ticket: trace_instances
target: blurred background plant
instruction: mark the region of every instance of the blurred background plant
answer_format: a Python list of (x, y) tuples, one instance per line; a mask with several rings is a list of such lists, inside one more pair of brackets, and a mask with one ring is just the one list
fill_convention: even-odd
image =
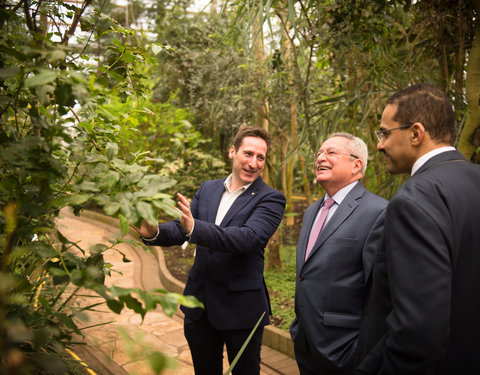
[[(179, 303), (197, 307), (198, 301), (162, 290), (146, 291), (105, 286), (104, 280), (113, 270), (104, 260), (103, 253), (118, 244), (121, 240), (112, 241), (110, 246), (99, 244), (85, 250), (64, 238), (55, 226), (55, 219), (62, 207), (71, 206), (77, 214), (84, 207), (94, 207), (119, 220), (122, 234), (127, 235), (130, 225), (139, 225), (142, 219), (156, 224), (158, 212), (172, 216), (176, 214), (169, 190), (176, 182), (172, 177), (154, 172), (182, 158), (173, 152), (186, 149), (185, 143), (178, 142), (175, 151), (165, 144), (157, 152), (167, 150), (172, 153), (164, 160), (146, 148), (140, 150), (130, 142), (139, 136), (138, 124), (155, 115), (148, 100), (152, 85), (144, 66), (156, 66), (154, 52), (163, 46), (139, 43), (134, 32), (101, 13), (89, 0), (79, 6), (62, 2), (49, 3), (24, 1), (16, 4), (3, 1), (0, 11), (0, 230), (0, 374), (54, 374), (77, 373), (76, 361), (65, 355), (65, 349), (71, 347), (74, 335), (82, 334), (77, 323), (83, 312), (95, 306), (74, 307), (69, 302), (84, 288), (94, 291), (112, 311), (119, 313), (126, 307), (143, 316), (160, 305), (171, 316)], [(110, 37), (105, 59), (91, 59), (85, 52), (93, 35)], [(171, 123), (190, 129), (185, 138), (195, 140), (195, 133), (180, 115), (170, 119)], [(158, 374), (166, 361), (156, 354), (152, 355), (152, 367)], [(83, 37), (73, 38), (76, 28), (81, 22), (87, 32)]]

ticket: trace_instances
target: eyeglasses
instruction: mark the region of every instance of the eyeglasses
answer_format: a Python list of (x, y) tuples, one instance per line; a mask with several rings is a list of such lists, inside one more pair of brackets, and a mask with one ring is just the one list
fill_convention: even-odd
[(385, 140), (390, 134), (393, 130), (403, 129), (411, 127), (414, 123), (412, 123), (398, 127), (390, 129), (375, 131), (376, 137), (377, 135), (378, 142), (381, 142)]
[(358, 159), (358, 157), (356, 155), (333, 148), (329, 148), (329, 149), (322, 150), (320, 149), (317, 153), (317, 158), (324, 153), (328, 157), (335, 157), (339, 155), (347, 155), (356, 159)]

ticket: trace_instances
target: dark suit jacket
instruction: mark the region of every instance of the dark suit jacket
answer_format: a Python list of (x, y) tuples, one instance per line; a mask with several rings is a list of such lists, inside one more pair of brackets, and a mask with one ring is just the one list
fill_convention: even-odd
[(372, 286), (360, 339), (361, 345), (360, 352), (365, 356), (358, 373), (376, 374), (480, 374), (480, 166), (468, 163), (458, 151), (450, 151), (438, 155), (427, 161), (399, 190), (388, 206), (386, 216), (384, 246), (380, 245), (377, 253), (371, 282)]
[[(281, 222), (286, 202), (283, 194), (271, 188), (259, 176), (245, 192), (236, 199), (219, 226), (215, 225), (216, 214), (224, 189), (224, 179), (208, 181), (204, 182), (194, 196), (191, 203), (191, 211), (195, 221), (194, 231), (189, 241), (197, 245), (194, 264), (189, 272), (184, 294), (193, 295), (205, 304), (210, 322), (215, 328), (225, 330), (253, 328), (261, 315), (265, 312), (262, 325), (269, 324), (270, 304), (263, 276), (264, 266), (264, 249), (267, 243)], [(155, 241), (145, 242), (150, 245), (169, 246), (181, 244), (188, 239), (179, 221), (175, 220), (164, 224), (159, 224), (159, 235)], [(205, 311), (199, 308), (192, 308), (180, 307), (188, 319), (195, 321), (199, 320)]]
[(387, 200), (367, 191), (359, 181), (344, 199), (322, 230), (306, 262), (304, 260), (308, 239), (312, 226), (323, 200), (316, 201), (306, 210), (297, 247), (295, 307), (296, 317), (291, 326), (290, 331), (295, 345), (304, 349), (309, 348), (316, 354), (312, 360), (325, 368), (334, 370), (347, 368), (351, 363), (356, 346), (361, 317), (365, 286), (365, 271), (374, 256), (365, 254), (364, 246), (375, 222), (387, 205)]

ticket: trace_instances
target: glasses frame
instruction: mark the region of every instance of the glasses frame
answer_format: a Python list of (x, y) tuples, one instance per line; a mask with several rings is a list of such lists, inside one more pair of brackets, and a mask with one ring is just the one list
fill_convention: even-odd
[(330, 149), (322, 150), (318, 150), (317, 154), (316, 155), (317, 159), (321, 154), (326, 153), (324, 154), (328, 157), (334, 157), (340, 154), (345, 155), (347, 155), (356, 159), (360, 159), (355, 155), (347, 152), (341, 151), (335, 148), (328, 148)]
[(405, 129), (411, 127), (411, 126), (416, 123), (414, 122), (408, 124), (394, 128), (375, 131), (376, 136), (378, 140), (378, 142), (380, 142), (384, 141), (389, 134), (394, 130)]

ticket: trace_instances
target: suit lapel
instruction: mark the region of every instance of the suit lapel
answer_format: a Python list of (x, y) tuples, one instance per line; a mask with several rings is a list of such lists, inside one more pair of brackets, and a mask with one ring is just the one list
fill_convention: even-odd
[(214, 189), (209, 193), (208, 202), (208, 217), (207, 221), (211, 223), (215, 223), (217, 213), (220, 202), (223, 194), (225, 190), (224, 183), (225, 179), (221, 179), (223, 180), (219, 180), (219, 183), (215, 185)]
[[(239, 196), (237, 198), (232, 205), (228, 211), (220, 224), (221, 227), (226, 227), (234, 216), (256, 195), (263, 185), (263, 180), (259, 176), (252, 184), (248, 189)], [(218, 210), (218, 204), (217, 207)]]
[(412, 177), (413, 177), (427, 170), (432, 167), (434, 167), (438, 164), (454, 161), (461, 161), (465, 162), (467, 161), (461, 153), (456, 150), (449, 151), (443, 152), (434, 156), (426, 161), (418, 170)]
[(313, 247), (309, 256), (309, 260), (319, 249), (323, 244), (352, 213), (358, 206), (357, 200), (365, 193), (365, 189), (361, 183), (357, 183), (351, 191), (347, 195), (344, 199), (328, 222), (327, 222), (322, 230), (319, 235), (316, 242)]

